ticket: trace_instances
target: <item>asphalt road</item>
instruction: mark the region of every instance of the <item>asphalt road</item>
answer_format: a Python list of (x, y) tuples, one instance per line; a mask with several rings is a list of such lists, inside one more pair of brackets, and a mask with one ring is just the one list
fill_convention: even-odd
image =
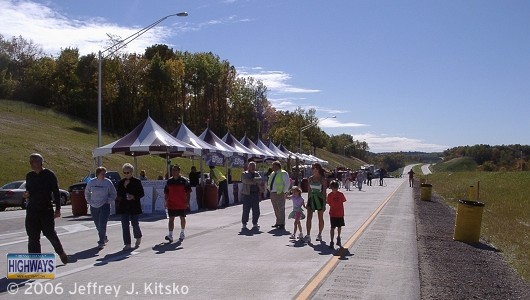
[[(260, 231), (246, 231), (241, 229), (241, 206), (237, 205), (224, 209), (195, 213), (187, 216), (186, 239), (182, 242), (166, 243), (167, 223), (165, 216), (144, 215), (140, 224), (144, 235), (141, 247), (132, 251), (122, 251), (121, 225), (114, 217), (108, 225), (109, 244), (101, 252), (96, 249), (97, 234), (90, 217), (72, 218), (68, 206), (63, 208), (63, 217), (57, 221), (57, 231), (70, 258), (70, 263), (64, 267), (58, 260), (56, 279), (24, 282), (0, 279), (0, 298), (12, 299), (39, 298), (49, 299), (130, 298), (170, 298), (180, 297), (194, 299), (290, 299), (295, 297), (381, 299), (419, 299), (419, 281), (414, 216), (409, 214), (413, 205), (412, 192), (404, 178), (386, 179), (386, 186), (365, 186), (362, 191), (355, 190), (344, 192), (348, 200), (345, 204), (345, 226), (341, 234), (345, 249), (329, 249), (329, 215), (325, 213), (326, 226), (323, 233), (323, 242), (315, 242), (317, 219), (313, 218), (312, 245), (288, 239), (293, 223), (288, 219), (286, 232), (270, 228), (274, 221), (274, 214), (269, 200), (261, 201)], [(24, 227), (24, 211), (7, 211), (0, 213), (0, 248), (3, 253), (24, 253), (27, 248)], [(43, 252), (53, 252), (52, 245), (43, 237)], [(6, 255), (1, 255), (0, 268), (6, 271)], [(9, 285), (17, 293), (12, 295), (5, 291)], [(292, 205), (288, 201), (285, 214), (290, 212)]]

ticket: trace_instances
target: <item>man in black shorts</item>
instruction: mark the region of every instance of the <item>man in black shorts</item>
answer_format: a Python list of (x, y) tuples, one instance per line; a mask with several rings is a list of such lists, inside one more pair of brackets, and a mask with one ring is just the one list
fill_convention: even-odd
[(165, 239), (172, 243), (173, 239), (174, 220), (176, 216), (180, 216), (181, 226), (181, 231), (179, 239), (181, 242), (186, 237), (184, 232), (186, 225), (186, 212), (189, 206), (191, 187), (189, 180), (187, 178), (180, 175), (180, 167), (177, 165), (173, 165), (171, 169), (172, 178), (169, 178), (164, 189), (165, 197), (165, 206), (168, 210), (169, 221), (168, 224), (169, 234), (165, 236)]

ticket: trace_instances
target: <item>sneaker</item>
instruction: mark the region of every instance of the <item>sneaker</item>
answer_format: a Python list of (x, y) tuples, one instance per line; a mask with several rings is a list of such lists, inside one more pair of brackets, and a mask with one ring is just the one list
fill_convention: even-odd
[(59, 254), (60, 259), (63, 264), (66, 265), (68, 262), (68, 257), (66, 253), (65, 252), (61, 252), (63, 253)]
[(341, 240), (341, 238), (339, 237), (337, 237), (337, 246), (342, 247)]
[(311, 242), (311, 238), (310, 235), (306, 235), (304, 238), (304, 240), (306, 243), (310, 243)]
[(259, 230), (260, 228), (261, 227), (257, 224), (254, 224), (252, 228), (254, 230)]
[(173, 242), (173, 237), (170, 235), (166, 235), (165, 238), (165, 240), (169, 241), (170, 243)]
[(299, 240), (303, 240), (303, 238), (304, 238), (302, 233), (300, 233), (298, 237)]
[(321, 234), (318, 234), (316, 238), (316, 241), (322, 241), (322, 237)]
[(140, 237), (141, 238), (137, 238), (135, 243), (135, 247), (138, 248), (140, 246), (142, 238)]
[(296, 237), (294, 233), (290, 235), (290, 239), (295, 239)]
[(335, 243), (331, 242), (330, 241), (329, 248), (334, 249), (334, 244)]
[(180, 234), (179, 240), (182, 241), (185, 239), (185, 233), (182, 231)]
[(131, 250), (132, 248), (130, 244), (126, 244), (123, 248), (123, 250), (127, 251), (125, 250)]
[(97, 247), (100, 251), (101, 250), (103, 249), (105, 245), (103, 244), (99, 244), (99, 242)]

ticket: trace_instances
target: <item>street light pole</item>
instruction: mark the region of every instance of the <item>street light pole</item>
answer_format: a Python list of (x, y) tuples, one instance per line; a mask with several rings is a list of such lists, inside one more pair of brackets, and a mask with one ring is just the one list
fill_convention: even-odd
[[(331, 117), (327, 117), (320, 119), (319, 119), (316, 121), (307, 125), (303, 126), (299, 128), (299, 154), (302, 154), (302, 132), (312, 127), (317, 125), (320, 121), (330, 118), (336, 118), (336, 116), (329, 116)], [(299, 182), (298, 178), (299, 174), (299, 164), (297, 163), (296, 181), (297, 183)], [(298, 160), (297, 160), (298, 162), (300, 161)]]
[(343, 163), (345, 168), (346, 166), (345, 158), (346, 158), (345, 152), (346, 148), (350, 147), (356, 144), (355, 142), (344, 146), (343, 151)]
[(307, 125), (303, 126), (299, 128), (299, 152), (301, 155), (302, 151), (302, 132), (314, 126), (318, 125), (319, 122), (329, 118), (336, 118), (336, 116), (329, 116), (331, 117), (326, 117), (318, 120), (314, 122)]
[[(113, 44), (109, 47), (102, 51), (98, 51), (98, 147), (102, 147), (102, 112), (101, 114), (102, 106), (102, 87), (101, 89), (102, 81), (102, 60), (107, 57), (113, 54), (127, 45), (131, 42), (136, 39), (142, 35), (146, 32), (153, 28), (166, 19), (170, 17), (176, 16), (183, 17), (188, 16), (188, 12), (179, 12), (181, 13), (171, 14), (166, 16), (143, 28), (124, 39), (117, 42)], [(102, 166), (102, 159), (100, 155), (98, 158), (98, 166)], [(103, 57), (103, 53), (107, 52), (109, 53)]]

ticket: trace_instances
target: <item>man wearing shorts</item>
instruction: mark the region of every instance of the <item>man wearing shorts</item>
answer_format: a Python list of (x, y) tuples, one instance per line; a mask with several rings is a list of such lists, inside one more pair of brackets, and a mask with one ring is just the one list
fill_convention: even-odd
[(173, 238), (174, 220), (176, 216), (180, 216), (181, 226), (181, 231), (179, 239), (181, 242), (186, 237), (184, 232), (186, 225), (186, 212), (189, 206), (191, 187), (189, 180), (185, 177), (180, 176), (180, 167), (177, 165), (173, 165), (171, 169), (172, 178), (169, 178), (164, 189), (165, 199), (165, 207), (167, 208), (169, 217), (168, 226), (169, 234), (164, 238), (170, 242), (173, 242)]

